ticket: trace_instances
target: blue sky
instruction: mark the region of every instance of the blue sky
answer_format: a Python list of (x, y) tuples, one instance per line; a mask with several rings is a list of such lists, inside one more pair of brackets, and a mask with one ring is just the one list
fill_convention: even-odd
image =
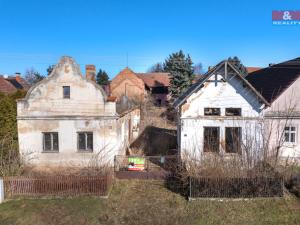
[(63, 0), (42, 1), (38, 0), (15, 1), (11, 0), (0, 0), (0, 74), (24, 73), (27, 68), (33, 67), (44, 74), (48, 65), (56, 63), (63, 54), (73, 56), (83, 69), (85, 64), (92, 64), (107, 71), (111, 77), (127, 65), (127, 54), (128, 56), (128, 66), (138, 72), (146, 71), (152, 64), (163, 61), (171, 53), (180, 49), (190, 54), (195, 64), (201, 62), (205, 68), (218, 62), (228, 57), (237, 55), (246, 66), (266, 66), (270, 63), (274, 63), (300, 56), (300, 26), (278, 26), (272, 25), (271, 15), (273, 10), (300, 10), (300, 0), (249, 0), (245, 1), (237, 0), (215, 0), (199, 1), (185, 0), (177, 1), (151, 0), (145, 1), (139, 0)]

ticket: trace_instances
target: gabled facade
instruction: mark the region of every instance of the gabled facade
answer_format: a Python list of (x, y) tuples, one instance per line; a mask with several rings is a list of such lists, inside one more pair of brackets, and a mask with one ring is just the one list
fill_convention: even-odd
[[(248, 155), (250, 150), (252, 156), (256, 158), (260, 158), (267, 138), (271, 149), (280, 149), (279, 156), (284, 157), (300, 157), (299, 150), (298, 133), (297, 133), (300, 120), (299, 113), (299, 106), (294, 100), (299, 98), (299, 69), (298, 60), (292, 60), (274, 67), (255, 71), (244, 78), (235, 67), (229, 61), (223, 61), (217, 65), (206, 74), (201, 77), (196, 83), (175, 101), (174, 105), (178, 112), (178, 139), (180, 154), (183, 159), (190, 158), (201, 160), (213, 153), (217, 153), (226, 157)], [(292, 110), (287, 108), (287, 103), (291, 104), (293, 108), (292, 114), (286, 115)], [(283, 135), (282, 143), (278, 143), (278, 134)], [(267, 132), (271, 132), (269, 137)]]
[(122, 96), (125, 96), (132, 100), (136, 102), (140, 102), (144, 101), (145, 95), (146, 93), (144, 83), (132, 70), (126, 67), (126, 68), (121, 71), (110, 83), (110, 92), (112, 96), (117, 97), (117, 100), (120, 100)]
[[(263, 97), (253, 89), (241, 74), (227, 61), (223, 61), (212, 69), (200, 79), (185, 93), (174, 102), (175, 106), (178, 110), (178, 140), (180, 153), (183, 160), (195, 159), (200, 161), (213, 154), (217, 154), (229, 157), (236, 155), (243, 155), (243, 142), (246, 143), (250, 136), (261, 140), (261, 127), (260, 120), (262, 111), (267, 103)], [(260, 157), (259, 146), (257, 142), (257, 146), (253, 146), (253, 153), (256, 157)]]
[(139, 119), (139, 113), (130, 114), (120, 118), (116, 111), (116, 104), (108, 99), (102, 88), (93, 81), (82, 76), (79, 66), (71, 57), (63, 57), (49, 76), (29, 89), (25, 98), (17, 102), (17, 118), (18, 126), (19, 148), (21, 155), (24, 159), (26, 164), (41, 166), (63, 166), (67, 167), (74, 166), (84, 167), (85, 166), (112, 163), (114, 155), (125, 154), (125, 151), (132, 127), (137, 127), (132, 122), (136, 124)]

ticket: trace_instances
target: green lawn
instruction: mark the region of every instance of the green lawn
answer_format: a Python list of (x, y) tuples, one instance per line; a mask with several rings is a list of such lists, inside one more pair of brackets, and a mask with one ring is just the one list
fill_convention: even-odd
[(200, 200), (189, 202), (183, 197), (166, 189), (161, 182), (147, 181), (118, 181), (114, 186), (108, 199), (103, 199), (87, 197), (83, 197), (70, 199), (47, 199), (25, 200), (13, 200), (0, 205), (0, 224), (9, 225), (18, 224), (22, 225), (33, 224), (37, 225), (48, 224), (58, 225), (65, 224), (114, 224), (118, 225), (123, 224), (137, 225), (147, 224), (156, 225), (160, 224), (164, 225), (189, 224), (251, 224), (255, 225), (262, 224), (300, 224), (300, 203), (295, 197), (288, 195), (284, 198), (263, 199), (230, 201), (218, 201)]

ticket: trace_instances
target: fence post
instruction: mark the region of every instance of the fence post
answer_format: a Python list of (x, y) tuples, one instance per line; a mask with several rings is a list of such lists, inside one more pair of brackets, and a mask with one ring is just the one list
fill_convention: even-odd
[(2, 176), (0, 179), (0, 203), (3, 203), (4, 201), (4, 184)]

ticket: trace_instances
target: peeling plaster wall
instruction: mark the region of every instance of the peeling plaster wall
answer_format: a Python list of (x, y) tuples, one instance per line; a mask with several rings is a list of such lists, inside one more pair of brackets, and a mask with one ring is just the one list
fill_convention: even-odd
[[(228, 82), (222, 81), (223, 76), (220, 75), (216, 76), (212, 76), (204, 85), (200, 90), (194, 93), (187, 99), (186, 103), (181, 106), (180, 113), (180, 122), (178, 126), (178, 141), (182, 158), (189, 157), (200, 159), (207, 153), (203, 153), (203, 141), (204, 127), (209, 126), (213, 126), (220, 127), (220, 146), (221, 154), (226, 154), (224, 150), (225, 138), (225, 127), (242, 127), (242, 138), (244, 141), (250, 136), (261, 140), (261, 126), (260, 122), (262, 105), (258, 100), (255, 94), (250, 89), (243, 87), (243, 83), (237, 77), (231, 77)], [(242, 117), (233, 117), (225, 116), (225, 108), (242, 108)], [(204, 107), (219, 108), (221, 109), (221, 116), (204, 116)], [(259, 149), (257, 145), (254, 149)]]
[[(122, 119), (117, 115), (115, 102), (106, 102), (106, 95), (102, 88), (93, 82), (82, 77), (79, 67), (71, 57), (63, 57), (54, 69), (51, 75), (31, 88), (24, 99), (18, 101), (17, 106), (17, 111), (19, 147), (20, 152), (24, 159), (25, 164), (44, 166), (85, 166), (99, 164), (113, 163), (114, 155), (121, 154), (125, 154), (125, 148), (129, 133), (128, 128), (130, 123), (129, 118), (131, 114)], [(79, 152), (77, 149), (77, 136), (79, 131), (93, 132), (93, 152)], [(58, 132), (59, 144), (59, 152), (43, 152), (43, 132)], [(70, 99), (63, 99), (63, 86), (70, 86)], [(125, 132), (120, 132), (123, 128)]]

